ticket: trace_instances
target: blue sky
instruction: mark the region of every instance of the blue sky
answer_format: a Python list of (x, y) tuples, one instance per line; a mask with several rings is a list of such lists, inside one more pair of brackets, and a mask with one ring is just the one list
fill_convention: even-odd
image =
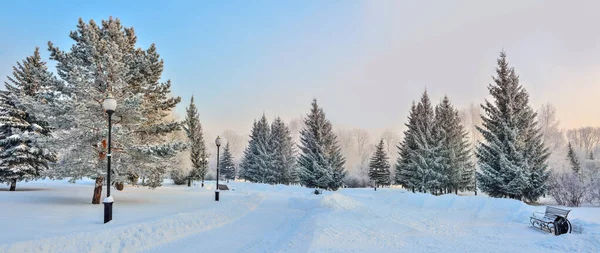
[(343, 127), (357, 127), (373, 130), (392, 129), (400, 132), (411, 102), (427, 87), (436, 102), (446, 93), (458, 107), (484, 102), (498, 52), (504, 48), (526, 87), (535, 106), (549, 101), (556, 105), (564, 126), (600, 125), (597, 110), (599, 104), (591, 94), (599, 94), (600, 29), (596, 26), (600, 21), (595, 12), (600, 6), (593, 1), (574, 1), (568, 5), (558, 1), (393, 1), (51, 1), (5, 1), (0, 19), (0, 76), (4, 77), (9, 74), (14, 63), (31, 54), (36, 46), (40, 46), (46, 58), (48, 40), (65, 48), (72, 44), (67, 34), (75, 28), (78, 18), (100, 20), (113, 16), (119, 18), (125, 26), (134, 26), (141, 48), (155, 43), (165, 62), (163, 78), (172, 80), (174, 94), (184, 98), (177, 111), (182, 113), (193, 93), (205, 125), (213, 132), (231, 129), (241, 132), (248, 130), (253, 120), (264, 112), (268, 117), (280, 116), (287, 120), (307, 113), (312, 98), (318, 98), (334, 124)]

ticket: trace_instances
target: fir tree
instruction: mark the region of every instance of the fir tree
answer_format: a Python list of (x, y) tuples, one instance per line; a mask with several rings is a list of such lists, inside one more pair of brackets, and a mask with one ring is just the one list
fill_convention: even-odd
[(379, 186), (388, 185), (390, 184), (390, 169), (389, 171), (390, 165), (388, 159), (389, 159), (384, 149), (384, 142), (382, 138), (377, 146), (376, 144), (376, 149), (371, 159), (369, 166), (369, 177), (375, 184), (375, 189)]
[(404, 136), (402, 141), (398, 147), (399, 151), (399, 156), (398, 156), (396, 165), (395, 182), (400, 185), (407, 189), (410, 189), (414, 192), (418, 182), (416, 179), (415, 174), (416, 173), (410, 165), (410, 155), (412, 151), (417, 149), (414, 136), (416, 129), (417, 125), (416, 121), (417, 117), (416, 103), (413, 101), (409, 114), (408, 119), (408, 123), (406, 124), (407, 130), (404, 131)]
[(273, 170), (273, 152), (270, 143), (270, 127), (265, 114), (259, 121), (254, 123), (248, 146), (245, 151), (244, 156), (240, 165), (241, 169), (241, 177), (251, 182), (268, 183), (276, 183), (277, 176)]
[(440, 191), (445, 180), (445, 175), (442, 170), (440, 152), (442, 152), (439, 134), (434, 126), (434, 111), (427, 93), (425, 90), (418, 104), (412, 106), (404, 139), (400, 147), (400, 156), (396, 165), (397, 173), (396, 181), (405, 187), (423, 192), (429, 191), (434, 192)]
[(289, 129), (278, 116), (273, 122), (271, 126), (271, 141), (270, 145), (273, 152), (273, 166), (272, 170), (277, 176), (276, 182), (289, 185), (298, 181), (297, 177), (295, 151), (294, 145), (291, 134)]
[(66, 98), (62, 100), (61, 107), (69, 108), (70, 112), (66, 114), (54, 113), (54, 126), (62, 132), (56, 143), (61, 149), (61, 160), (53, 177), (70, 177), (72, 182), (85, 177), (96, 178), (96, 188), (92, 202), (99, 205), (102, 182), (106, 175), (104, 142), (107, 134), (107, 116), (101, 105), (102, 101), (110, 91), (119, 104), (113, 116), (113, 171), (115, 182), (123, 182), (133, 175), (146, 178), (148, 187), (160, 187), (165, 172), (176, 165), (175, 155), (184, 148), (183, 143), (172, 141), (172, 136), (180, 127), (179, 123), (167, 119), (169, 113), (180, 102), (180, 97), (169, 97), (171, 82), (159, 82), (163, 69), (163, 64), (153, 44), (146, 50), (136, 47), (137, 38), (133, 28), (123, 27), (118, 19), (109, 18), (99, 25), (92, 20), (87, 24), (80, 18), (76, 31), (70, 32), (70, 38), (74, 40), (73, 46), (66, 52), (48, 42), (51, 59), (57, 61), (57, 73), (65, 83), (64, 94)]
[(201, 180), (202, 188), (204, 185), (204, 180), (207, 172), (208, 158), (205, 145), (202, 126), (199, 118), (199, 114), (194, 102), (194, 98), (192, 95), (189, 107), (185, 110), (187, 112), (183, 127), (188, 138), (189, 144), (188, 144), (190, 155), (190, 159), (193, 167), (188, 177), (188, 186), (191, 186), (191, 180)]
[(535, 201), (546, 192), (546, 181), (549, 175), (546, 169), (547, 150), (542, 143), (535, 119), (536, 115), (528, 103), (528, 95), (525, 89), (519, 84), (519, 80), (513, 69), (508, 66), (505, 53), (501, 51), (493, 84), (488, 85), (488, 90), (494, 99), (494, 103), (487, 101), (482, 106), (486, 115), (482, 115), (483, 126), (478, 128), (486, 141), (478, 145), (476, 154), (481, 171), (477, 173), (478, 187), (492, 197), (505, 197)]
[(305, 126), (300, 132), (301, 150), (301, 154), (298, 160), (300, 180), (305, 187), (336, 190), (341, 187), (346, 173), (344, 166), (345, 160), (342, 156), (336, 137), (333, 132), (331, 123), (326, 118), (323, 109), (319, 107), (315, 98), (312, 103), (311, 111), (304, 120)]
[(590, 160), (595, 160), (593, 151), (590, 151), (587, 158)]
[(39, 178), (42, 171), (49, 168), (49, 164), (56, 161), (56, 155), (46, 146), (47, 140), (51, 137), (48, 123), (40, 119), (34, 112), (34, 105), (45, 103), (47, 87), (50, 81), (55, 81), (47, 69), (46, 63), (42, 61), (39, 52), (39, 48), (35, 49), (34, 55), (27, 58), (13, 68), (13, 76), (8, 78), (8, 82), (5, 82), (6, 91), (0, 91), (0, 182), (10, 183), (10, 191), (15, 191), (17, 181), (26, 181)]
[(452, 105), (446, 95), (439, 105), (436, 106), (435, 113), (435, 125), (437, 129), (437, 136), (442, 145), (441, 151), (438, 155), (442, 157), (441, 164), (441, 173), (445, 174), (442, 188), (447, 192), (452, 191), (457, 192), (459, 189), (464, 190), (472, 190), (474, 187), (475, 168), (471, 161), (467, 132), (461, 124), (458, 112)]
[(568, 146), (567, 159), (569, 162), (574, 173), (578, 175), (581, 175), (581, 165), (573, 148), (572, 147), (571, 143), (569, 141)]
[(227, 180), (234, 180), (236, 176), (235, 163), (234, 165), (233, 157), (230, 151), (230, 146), (228, 142), (225, 147), (219, 164), (220, 168), (219, 167), (221, 176)]

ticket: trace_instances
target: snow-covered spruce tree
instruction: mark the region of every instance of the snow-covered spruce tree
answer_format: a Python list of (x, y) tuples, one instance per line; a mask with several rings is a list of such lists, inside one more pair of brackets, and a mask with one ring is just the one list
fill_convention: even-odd
[(269, 144), (270, 140), (270, 126), (264, 113), (259, 121), (254, 123), (248, 146), (244, 153), (244, 157), (240, 165), (242, 172), (242, 177), (250, 182), (267, 183), (275, 183), (277, 177), (273, 170), (272, 155), (272, 149)]
[(390, 184), (390, 169), (389, 171), (390, 166), (387, 155), (384, 148), (384, 142), (382, 138), (377, 146), (369, 164), (369, 174), (368, 172), (369, 177), (375, 184), (375, 189), (379, 186), (388, 185)]
[(224, 147), (223, 153), (221, 157), (219, 165), (220, 167), (220, 176), (227, 180), (234, 180), (236, 176), (236, 171), (233, 157), (230, 150), (230, 146), (228, 142)]
[(203, 131), (201, 123), (199, 119), (199, 114), (194, 102), (194, 98), (192, 95), (189, 107), (185, 109), (187, 113), (183, 126), (183, 128), (188, 138), (188, 148), (192, 165), (192, 169), (188, 176), (188, 186), (191, 186), (191, 180), (201, 180), (202, 188), (204, 185), (204, 181), (208, 167), (208, 158), (206, 150), (206, 147), (203, 135)]
[(448, 182), (448, 176), (445, 172), (442, 163), (443, 157), (440, 155), (444, 152), (441, 141), (442, 139), (440, 129), (435, 127), (435, 119), (434, 110), (426, 91), (422, 95), (420, 102), (417, 105), (416, 111), (417, 121), (415, 134), (413, 137), (417, 148), (409, 154), (410, 158), (409, 166), (413, 166), (412, 171), (415, 171), (415, 176), (417, 180), (417, 190), (424, 192), (438, 193), (442, 191), (444, 182)]
[(397, 160), (395, 167), (396, 171), (395, 176), (395, 182), (400, 185), (407, 189), (411, 190), (414, 192), (417, 185), (419, 183), (415, 175), (414, 167), (410, 166), (410, 155), (413, 151), (417, 149), (414, 136), (417, 126), (417, 107), (415, 102), (413, 101), (409, 114), (408, 119), (408, 123), (405, 124), (407, 128), (404, 132), (404, 136), (402, 142), (398, 145), (399, 152)]
[(569, 141), (568, 145), (567, 160), (569, 161), (572, 171), (577, 175), (581, 176), (581, 165), (578, 158), (576, 153), (572, 147), (571, 143)]
[(44, 121), (34, 113), (35, 107), (44, 104), (50, 82), (56, 81), (48, 71), (45, 63), (40, 59), (39, 48), (35, 49), (34, 55), (27, 58), (13, 67), (13, 77), (9, 76), (5, 86), (7, 90), (0, 91), (0, 182), (10, 184), (10, 191), (15, 191), (17, 182), (35, 179), (40, 177), (42, 171), (49, 168), (49, 164), (56, 161), (56, 155), (48, 148), (47, 141), (51, 137), (48, 123)]
[(271, 131), (270, 146), (273, 151), (273, 170), (277, 176), (276, 182), (279, 183), (288, 185), (292, 183), (296, 183), (298, 179), (295, 153), (295, 149), (291, 134), (289, 129), (281, 119), (278, 116), (273, 122), (271, 126)]
[(116, 182), (124, 182), (133, 174), (147, 179), (146, 183), (150, 187), (160, 186), (164, 173), (177, 163), (172, 161), (178, 151), (185, 146), (181, 143), (168, 140), (167, 135), (179, 129), (179, 124), (165, 118), (180, 100), (179, 96), (175, 98), (169, 97), (171, 82), (159, 83), (164, 66), (153, 44), (146, 50), (136, 47), (137, 39), (133, 28), (124, 28), (118, 19), (111, 18), (98, 25), (92, 19), (88, 24), (80, 19), (76, 31), (70, 32), (70, 38), (74, 40), (74, 44), (67, 53), (49, 42), (50, 59), (57, 61), (57, 73), (65, 83), (68, 98), (65, 102), (71, 109), (70, 113), (59, 115), (55, 113), (56, 122), (55, 126), (61, 133), (56, 143), (61, 149), (59, 165), (54, 173), (54, 177), (69, 177), (73, 181), (86, 177), (96, 178), (96, 186), (92, 203), (99, 204), (103, 179), (106, 175), (104, 142), (107, 134), (107, 116), (102, 107), (102, 102), (109, 91), (119, 103), (113, 117), (113, 158), (114, 164), (112, 171)]
[(441, 142), (441, 151), (438, 155), (442, 157), (441, 164), (441, 172), (445, 175), (442, 188), (447, 192), (462, 190), (473, 190), (475, 177), (475, 169), (471, 161), (470, 145), (468, 141), (468, 134), (462, 125), (457, 109), (454, 108), (446, 95), (441, 102), (435, 109), (435, 125), (437, 129), (439, 141)]
[(300, 134), (301, 148), (300, 146), (301, 153), (298, 160), (299, 168), (299, 177), (302, 184), (307, 187), (325, 189), (336, 190), (342, 186), (343, 180), (346, 175), (344, 167), (345, 160), (341, 154), (340, 148), (337, 142), (337, 138), (333, 132), (331, 123), (326, 118), (323, 109), (319, 107), (315, 98), (312, 103), (312, 107), (310, 112), (304, 120), (305, 125)]
[(481, 106), (486, 114), (482, 116), (483, 126), (477, 128), (482, 134), (485, 141), (478, 145), (476, 153), (481, 172), (477, 172), (478, 187), (492, 197), (507, 197), (520, 200), (535, 201), (546, 192), (546, 184), (549, 174), (546, 170), (546, 160), (549, 155), (542, 143), (535, 119), (536, 115), (528, 103), (528, 95), (526, 91), (519, 83), (519, 79), (512, 68), (508, 66), (505, 52), (501, 52), (497, 61), (498, 65), (494, 79), (494, 84), (488, 85), (488, 90), (494, 99), (494, 103), (487, 101)]

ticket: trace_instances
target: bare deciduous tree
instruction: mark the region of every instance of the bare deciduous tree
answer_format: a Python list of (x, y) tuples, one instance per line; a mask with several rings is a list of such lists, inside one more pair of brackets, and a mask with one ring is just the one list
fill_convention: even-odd
[(567, 143), (563, 131), (559, 128), (560, 122), (557, 118), (556, 109), (552, 104), (548, 103), (542, 105), (538, 111), (537, 114), (538, 127), (540, 128), (540, 132), (542, 136), (542, 140), (551, 153), (548, 162), (549, 167), (554, 170), (565, 170), (567, 166), (567, 160), (565, 159), (567, 151)]
[(566, 134), (568, 139), (572, 144), (581, 149), (587, 154), (594, 150), (600, 142), (600, 127), (582, 127), (580, 128), (572, 129), (568, 130)]

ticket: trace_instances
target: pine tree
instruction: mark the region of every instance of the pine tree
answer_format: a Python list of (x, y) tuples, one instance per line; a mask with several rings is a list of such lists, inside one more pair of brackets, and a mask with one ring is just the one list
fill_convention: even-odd
[(445, 176), (442, 171), (440, 154), (441, 150), (441, 142), (437, 130), (434, 126), (434, 111), (426, 91), (425, 90), (418, 104), (412, 106), (404, 139), (399, 148), (400, 154), (396, 168), (396, 181), (405, 187), (422, 192), (430, 191), (437, 192), (441, 190)]
[(273, 161), (273, 151), (270, 145), (270, 140), (271, 136), (269, 124), (265, 115), (263, 114), (262, 118), (257, 122), (255, 121), (250, 138), (249, 143), (244, 153), (244, 156), (240, 165), (241, 169), (241, 176), (245, 179), (251, 182), (266, 183), (275, 184), (277, 176), (273, 169), (274, 168)]
[(567, 159), (569, 162), (574, 173), (581, 176), (581, 165), (573, 148), (572, 147), (571, 143), (569, 141), (568, 146)]
[(272, 170), (277, 176), (276, 182), (279, 183), (288, 185), (298, 181), (297, 177), (296, 166), (295, 149), (291, 134), (289, 129), (281, 119), (278, 116), (273, 122), (271, 126), (271, 141), (270, 146), (273, 152), (273, 166)]
[(376, 147), (375, 152), (372, 157), (369, 166), (369, 177), (375, 184), (375, 189), (379, 186), (388, 185), (390, 184), (390, 169), (389, 171), (390, 165), (388, 159), (389, 159), (384, 149), (384, 142), (382, 138), (379, 143)]
[(409, 114), (408, 119), (408, 123), (406, 124), (407, 130), (404, 131), (404, 136), (402, 141), (398, 147), (399, 151), (399, 156), (398, 156), (396, 165), (395, 182), (400, 185), (407, 189), (410, 189), (414, 192), (417, 185), (419, 183), (415, 175), (414, 167), (410, 166), (410, 155), (412, 151), (417, 149), (414, 135), (416, 130), (417, 124), (417, 115), (416, 105), (414, 101), (413, 102)]
[(47, 140), (51, 137), (48, 123), (42, 120), (35, 112), (36, 105), (45, 103), (49, 82), (56, 81), (48, 71), (45, 63), (41, 59), (38, 47), (33, 55), (18, 63), (13, 69), (13, 76), (8, 78), (8, 82), (5, 82), (6, 91), (0, 91), (0, 182), (10, 183), (10, 191), (15, 191), (17, 181), (26, 181), (39, 178), (44, 170), (48, 169), (50, 164), (56, 161), (56, 154), (46, 146)]
[(446, 192), (453, 191), (456, 193), (459, 189), (464, 190), (472, 190), (474, 187), (474, 180), (475, 170), (474, 166), (471, 162), (470, 149), (470, 145), (468, 141), (467, 132), (461, 124), (460, 118), (457, 110), (451, 104), (449, 99), (446, 95), (438, 106), (437, 104), (435, 111), (435, 125), (437, 129), (437, 136), (442, 145), (441, 151), (438, 155), (442, 157), (441, 164), (441, 172), (445, 175), (442, 187)]
[(542, 144), (541, 137), (535, 121), (536, 114), (528, 104), (528, 95), (525, 89), (519, 84), (519, 80), (513, 69), (508, 66), (505, 52), (501, 52), (493, 84), (488, 85), (488, 90), (494, 99), (494, 103), (487, 101), (482, 106), (485, 112), (482, 116), (483, 126), (478, 128), (486, 141), (478, 145), (476, 153), (481, 170), (477, 174), (478, 186), (491, 197), (505, 197), (535, 201), (546, 192), (546, 181), (549, 175), (547, 171), (546, 160), (549, 154)]
[(595, 160), (593, 151), (589, 151), (591, 152), (589, 153), (587, 158), (590, 160)]
[(70, 177), (72, 182), (85, 177), (96, 178), (96, 188), (92, 203), (99, 204), (102, 182), (106, 175), (104, 142), (107, 134), (107, 116), (100, 105), (108, 93), (112, 93), (119, 105), (113, 116), (113, 151), (112, 158), (115, 164), (112, 171), (116, 182), (123, 182), (132, 176), (146, 178), (147, 185), (152, 188), (160, 186), (165, 172), (176, 165), (175, 155), (184, 148), (183, 143), (171, 140), (172, 134), (179, 129), (180, 124), (167, 119), (169, 113), (180, 101), (180, 97), (169, 97), (171, 82), (159, 82), (163, 69), (163, 64), (153, 44), (146, 50), (136, 47), (137, 38), (133, 28), (123, 27), (118, 19), (109, 18), (99, 25), (92, 20), (87, 24), (80, 18), (76, 31), (71, 32), (70, 38), (74, 40), (74, 45), (66, 52), (48, 42), (51, 59), (57, 61), (57, 73), (65, 83), (64, 92), (65, 99), (61, 99), (61, 107), (70, 109), (69, 113), (64, 114), (54, 113), (53, 126), (62, 132), (55, 143), (61, 150), (61, 160), (52, 177)]
[(347, 175), (344, 166), (345, 160), (341, 154), (340, 148), (337, 142), (337, 138), (333, 132), (331, 123), (326, 118), (323, 109), (319, 107), (315, 98), (312, 103), (311, 111), (304, 120), (305, 126), (300, 132), (301, 150), (301, 154), (298, 160), (300, 180), (305, 187), (336, 190), (342, 186), (344, 177)]
[(201, 123), (199, 119), (199, 114), (194, 102), (194, 98), (192, 95), (189, 107), (186, 110), (187, 113), (183, 128), (187, 135), (189, 143), (188, 145), (190, 154), (190, 159), (193, 167), (188, 177), (188, 186), (191, 186), (191, 180), (201, 180), (203, 188), (208, 166), (208, 155), (207, 155), (205, 142), (203, 136), (203, 131)]
[(219, 167), (221, 176), (227, 180), (234, 180), (236, 176), (235, 163), (234, 165), (233, 157), (230, 151), (230, 146), (228, 142), (225, 147), (219, 164), (220, 168)]

